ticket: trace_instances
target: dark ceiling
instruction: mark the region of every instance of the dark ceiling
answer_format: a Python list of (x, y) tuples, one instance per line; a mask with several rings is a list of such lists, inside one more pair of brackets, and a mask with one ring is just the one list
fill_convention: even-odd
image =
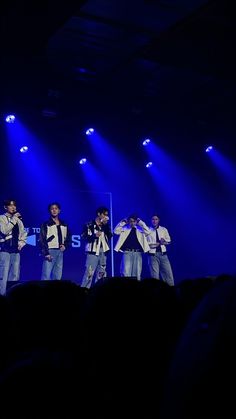
[(234, 149), (234, 129), (236, 86), (235, 37), (236, 27), (232, 1), (176, 0), (102, 0), (74, 1), (68, 0), (61, 5), (56, 0), (34, 2), (12, 0), (1, 2), (1, 92), (0, 107), (2, 113), (16, 107), (45, 115), (55, 111), (54, 116), (82, 115), (85, 119), (89, 112), (99, 116), (104, 115), (112, 121), (121, 118), (141, 130), (149, 126), (153, 133), (157, 125), (160, 131), (174, 131), (186, 138), (190, 135), (193, 145), (214, 136), (218, 142), (222, 141), (231, 153)]

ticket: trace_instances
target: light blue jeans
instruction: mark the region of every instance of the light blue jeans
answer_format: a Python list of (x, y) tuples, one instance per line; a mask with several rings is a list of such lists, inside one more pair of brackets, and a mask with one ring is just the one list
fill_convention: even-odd
[(137, 277), (138, 280), (141, 280), (142, 264), (142, 252), (136, 252), (132, 250), (133, 251), (124, 251), (122, 256), (121, 267), (120, 271), (122, 276), (127, 277)]
[(148, 256), (148, 261), (150, 273), (151, 278), (160, 279), (160, 275), (164, 283), (165, 281), (169, 286), (174, 286), (174, 281), (172, 269), (168, 258), (167, 254), (163, 254), (160, 252), (156, 252), (156, 253), (151, 255), (150, 253)]
[(15, 281), (19, 280), (20, 272), (20, 253), (16, 253), (0, 252), (0, 294), (3, 295), (6, 293), (7, 281)]
[(90, 288), (91, 287), (94, 275), (95, 273), (95, 283), (101, 279), (106, 277), (106, 256), (102, 249), (101, 248), (98, 256), (94, 254), (87, 253), (85, 268), (85, 273), (84, 273), (81, 286), (86, 288)]
[(51, 280), (49, 279), (55, 280), (59, 280), (62, 278), (63, 262), (63, 254), (64, 252), (59, 249), (49, 249), (49, 253), (52, 257), (52, 260), (50, 261), (46, 259), (45, 258), (43, 262), (42, 269), (41, 280)]

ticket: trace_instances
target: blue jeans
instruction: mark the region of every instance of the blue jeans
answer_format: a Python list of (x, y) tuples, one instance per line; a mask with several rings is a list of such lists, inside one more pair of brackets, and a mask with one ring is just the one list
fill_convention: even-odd
[(5, 295), (6, 291), (7, 281), (15, 281), (19, 280), (20, 272), (20, 254), (16, 253), (0, 252), (0, 293), (1, 295)]
[(136, 252), (132, 250), (133, 251), (124, 251), (122, 256), (121, 267), (120, 272), (121, 270), (121, 275), (125, 277), (137, 277), (138, 280), (141, 280), (142, 264), (142, 252)]
[(168, 258), (167, 254), (162, 254), (161, 252), (157, 252), (154, 254), (149, 254), (148, 256), (148, 260), (151, 278), (160, 279), (160, 275), (162, 279), (162, 280), (171, 286), (174, 286), (174, 281), (172, 269)]
[(100, 251), (99, 255), (98, 255), (87, 253), (85, 268), (85, 273), (84, 273), (81, 286), (84, 287), (89, 288), (91, 287), (94, 275), (95, 273), (95, 283), (101, 279), (106, 277), (106, 256), (102, 249), (100, 249)]
[(64, 252), (59, 249), (49, 249), (49, 253), (52, 257), (52, 260), (50, 261), (46, 259), (45, 258), (43, 262), (42, 269), (41, 280), (51, 280), (49, 279), (55, 280), (59, 280), (62, 278), (63, 262), (63, 253)]

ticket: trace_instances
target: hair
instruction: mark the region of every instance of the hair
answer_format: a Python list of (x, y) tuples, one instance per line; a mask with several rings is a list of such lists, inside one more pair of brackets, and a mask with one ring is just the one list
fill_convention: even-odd
[(132, 214), (128, 216), (127, 219), (130, 220), (131, 218), (135, 220), (135, 222), (138, 218), (138, 216), (136, 214)]
[(160, 216), (156, 213), (154, 213), (151, 217), (151, 218), (156, 217), (158, 217), (160, 221)]
[(97, 216), (99, 214), (101, 214), (105, 212), (109, 212), (108, 208), (104, 206), (100, 206), (102, 207), (98, 207), (96, 211)]
[(13, 202), (16, 207), (16, 201), (13, 199), (7, 199), (9, 200), (4, 200), (3, 205), (5, 206), (3, 207), (11, 205), (11, 202)]
[(58, 207), (58, 209), (61, 209), (61, 207), (59, 203), (57, 202), (53, 202), (49, 204), (48, 207), (48, 211), (50, 212), (52, 206), (54, 205)]

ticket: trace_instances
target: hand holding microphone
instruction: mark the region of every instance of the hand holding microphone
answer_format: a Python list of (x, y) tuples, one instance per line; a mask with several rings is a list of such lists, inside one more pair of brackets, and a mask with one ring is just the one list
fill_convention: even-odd
[(20, 213), (18, 212), (14, 213), (14, 216), (20, 219), (22, 219), (22, 217)]
[(99, 220), (104, 224), (105, 224), (109, 221), (109, 217), (108, 216), (105, 216)]

